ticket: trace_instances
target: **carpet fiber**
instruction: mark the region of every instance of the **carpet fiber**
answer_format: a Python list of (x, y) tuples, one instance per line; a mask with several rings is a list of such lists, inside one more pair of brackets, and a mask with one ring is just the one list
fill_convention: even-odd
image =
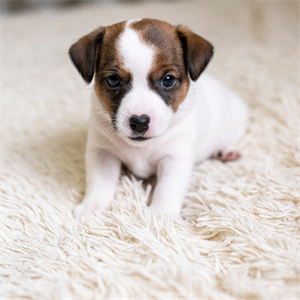
[[(2, 111), (1, 234), (1, 299), (19, 298), (34, 299), (234, 299), (298, 299), (300, 295), (299, 226), (300, 222), (299, 177), (300, 154), (299, 149), (299, 59), (299, 3), (290, 1), (260, 2), (242, 1), (184, 2), (78, 6), (71, 10), (28, 12), (22, 14), (2, 16)], [(76, 223), (71, 213), (74, 206), (82, 200), (85, 188), (84, 152), (92, 86), (86, 86), (67, 56), (68, 47), (80, 37), (99, 26), (138, 17), (152, 17), (186, 25), (213, 43), (215, 47), (215, 56), (207, 70), (241, 95), (251, 108), (251, 125), (241, 145), (242, 157), (239, 161), (224, 164), (210, 159), (195, 167), (182, 212), (185, 222), (175, 222), (151, 214), (144, 205), (151, 186), (144, 190), (140, 181), (126, 176), (120, 178), (117, 193), (111, 209), (103, 214), (91, 217), (86, 226)]]

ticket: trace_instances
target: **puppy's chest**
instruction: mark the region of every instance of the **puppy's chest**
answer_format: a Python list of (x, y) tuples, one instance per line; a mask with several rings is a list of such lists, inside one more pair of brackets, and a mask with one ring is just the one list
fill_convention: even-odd
[(135, 149), (135, 151), (122, 151), (118, 153), (118, 155), (120, 159), (127, 167), (127, 168), (137, 176), (143, 178), (147, 178), (157, 173), (156, 172), (158, 159), (153, 155), (152, 155), (146, 151), (142, 151), (145, 149)]

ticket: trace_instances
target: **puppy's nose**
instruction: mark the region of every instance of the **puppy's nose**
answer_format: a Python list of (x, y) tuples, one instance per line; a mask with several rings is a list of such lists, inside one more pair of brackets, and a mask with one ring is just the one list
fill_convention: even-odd
[(133, 116), (131, 116), (129, 120), (130, 126), (130, 127), (134, 133), (144, 133), (148, 130), (150, 121), (150, 117), (146, 115), (137, 116), (135, 115)]

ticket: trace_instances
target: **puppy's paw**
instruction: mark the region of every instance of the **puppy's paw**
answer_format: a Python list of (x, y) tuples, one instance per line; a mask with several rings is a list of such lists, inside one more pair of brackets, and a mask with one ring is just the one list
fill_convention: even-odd
[(221, 161), (225, 163), (225, 162), (230, 161), (234, 161), (240, 158), (241, 156), (239, 152), (240, 151), (234, 150), (226, 150), (226, 149), (224, 150), (215, 152), (212, 156), (213, 158)]
[(85, 224), (86, 224), (88, 218), (93, 214), (99, 212), (101, 212), (107, 209), (107, 207), (101, 206), (99, 204), (95, 203), (85, 203), (83, 200), (83, 202), (75, 206), (75, 207), (73, 210), (73, 215), (80, 223)]

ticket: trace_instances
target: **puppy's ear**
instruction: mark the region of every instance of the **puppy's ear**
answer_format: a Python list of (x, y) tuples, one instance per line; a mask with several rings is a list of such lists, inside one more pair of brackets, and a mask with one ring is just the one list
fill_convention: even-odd
[(180, 25), (176, 27), (177, 33), (183, 48), (185, 58), (185, 62), (190, 76), (193, 81), (197, 80), (201, 73), (203, 72), (210, 60), (213, 55), (213, 46), (207, 41), (201, 37), (194, 33), (185, 26)]
[(87, 83), (91, 83), (94, 73), (95, 69), (95, 65), (96, 55), (98, 55), (102, 42), (105, 32), (105, 27), (100, 27), (100, 28), (81, 38), (75, 43), (70, 47), (69, 52), (70, 57), (75, 66), (83, 78)]

